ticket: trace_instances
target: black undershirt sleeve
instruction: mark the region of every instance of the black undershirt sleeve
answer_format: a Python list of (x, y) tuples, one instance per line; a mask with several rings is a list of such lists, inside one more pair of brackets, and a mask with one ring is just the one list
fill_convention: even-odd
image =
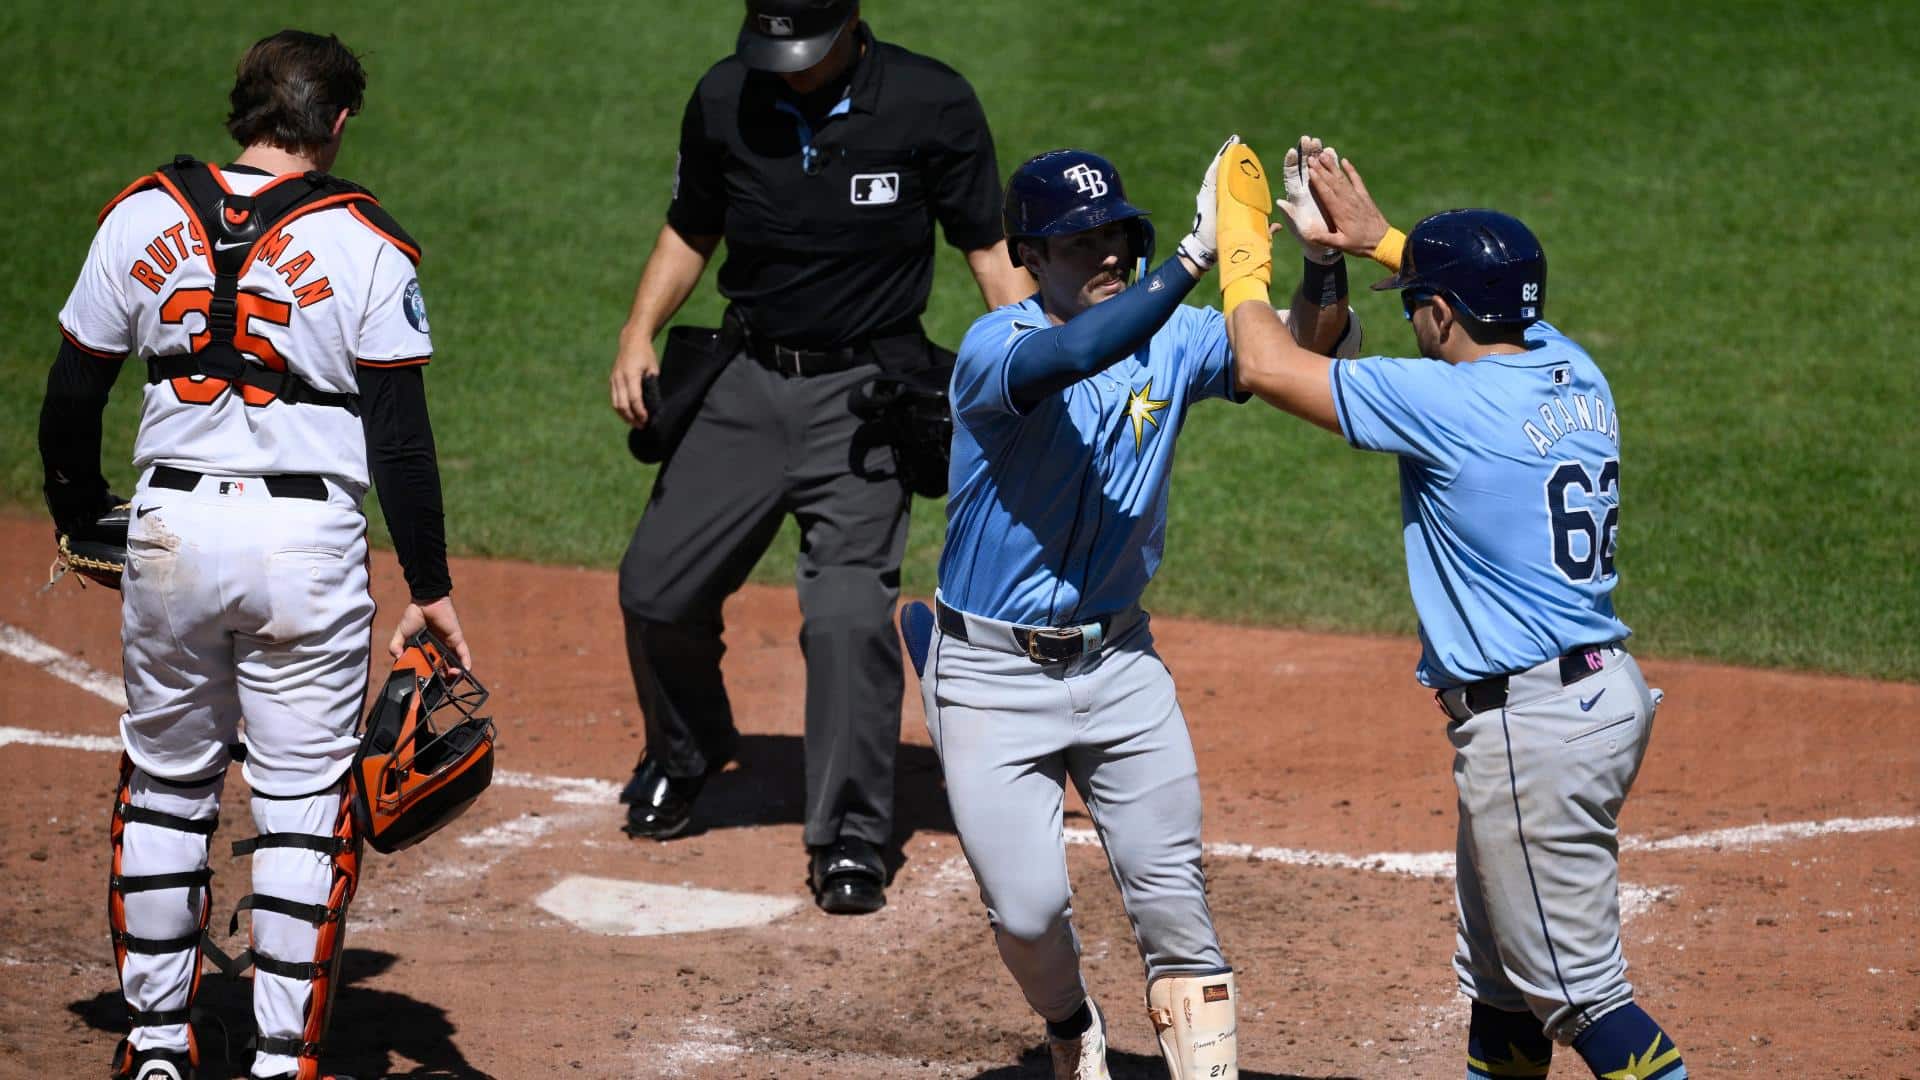
[(44, 471), (44, 496), (57, 527), (69, 533), (106, 509), (111, 497), (100, 464), (102, 445), (102, 415), (125, 358), (106, 358), (86, 353), (64, 338), (49, 373), (38, 426), (38, 440)]
[(361, 366), (357, 371), (370, 474), (413, 600), (423, 604), (447, 596), (452, 589), (447, 563), (441, 488), (435, 446), (426, 402), (423, 373), (420, 366), (392, 368)]

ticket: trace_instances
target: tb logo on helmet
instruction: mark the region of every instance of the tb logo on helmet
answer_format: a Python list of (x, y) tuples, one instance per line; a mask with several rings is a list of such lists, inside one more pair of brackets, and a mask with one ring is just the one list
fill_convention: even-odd
[(1109, 190), (1108, 182), (1097, 169), (1087, 163), (1079, 163), (1064, 171), (1063, 177), (1072, 182), (1080, 193), (1096, 198), (1105, 196)]

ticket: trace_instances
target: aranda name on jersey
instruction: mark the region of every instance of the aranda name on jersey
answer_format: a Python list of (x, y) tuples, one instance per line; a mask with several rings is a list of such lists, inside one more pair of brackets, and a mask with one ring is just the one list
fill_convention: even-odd
[(1619, 440), (1618, 414), (1609, 408), (1607, 400), (1599, 393), (1549, 396), (1538, 407), (1538, 421), (1530, 418), (1522, 423), (1522, 433), (1541, 457), (1546, 457), (1555, 443), (1566, 436), (1582, 431), (1598, 432), (1611, 440), (1617, 447)]

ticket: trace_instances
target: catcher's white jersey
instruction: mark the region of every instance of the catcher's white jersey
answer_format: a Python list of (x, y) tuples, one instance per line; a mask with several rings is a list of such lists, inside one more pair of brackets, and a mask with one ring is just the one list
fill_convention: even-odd
[[(295, 217), (262, 244), (238, 281), (239, 316), (234, 346), (271, 369), (283, 367), (324, 392), (355, 393), (355, 365), (423, 365), (432, 351), (426, 312), (411, 254), (348, 203)], [(131, 355), (138, 360), (190, 352), (205, 331), (214, 282), (213, 265), (198, 224), (166, 191), (150, 188), (127, 197), (108, 213), (94, 237), (85, 265), (59, 317), (63, 331), (78, 347), (105, 356)], [(370, 482), (360, 418), (344, 409), (312, 404), (288, 405), (250, 387), (245, 401), (222, 381), (181, 378), (147, 386), (133, 464), (143, 472), (156, 464), (227, 476), (303, 473), (327, 475), (363, 493)], [(221, 171), (220, 178), (237, 194), (255, 194), (274, 179), (253, 172)]]

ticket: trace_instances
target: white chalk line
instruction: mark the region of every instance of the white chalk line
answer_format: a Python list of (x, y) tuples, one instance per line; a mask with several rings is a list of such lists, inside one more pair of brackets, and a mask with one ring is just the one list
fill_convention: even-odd
[[(1830, 835), (1895, 831), (1920, 827), (1920, 816), (1883, 816), (1759, 824), (1656, 839), (1624, 836), (1620, 846), (1627, 851), (1745, 850)], [(1217, 842), (1204, 846), (1208, 856), (1314, 868), (1355, 870), (1428, 878), (1452, 877), (1455, 860), (1452, 852), (1378, 852), (1358, 855), (1298, 848)], [(0, 622), (0, 650), (123, 708), (125, 691), (121, 681), (15, 627)], [(548, 792), (560, 803), (605, 805), (616, 799), (621, 784), (596, 778), (555, 777), (502, 769), (493, 780), (502, 787)], [(0, 726), (0, 746), (11, 744), (117, 753), (122, 747), (118, 737), (56, 734), (22, 727)], [(1065, 842), (1077, 845), (1099, 845), (1098, 834), (1088, 828), (1065, 829)]]
[(32, 665), (59, 679), (88, 691), (122, 709), (127, 706), (122, 680), (96, 668), (15, 627), (0, 622), (0, 652)]

